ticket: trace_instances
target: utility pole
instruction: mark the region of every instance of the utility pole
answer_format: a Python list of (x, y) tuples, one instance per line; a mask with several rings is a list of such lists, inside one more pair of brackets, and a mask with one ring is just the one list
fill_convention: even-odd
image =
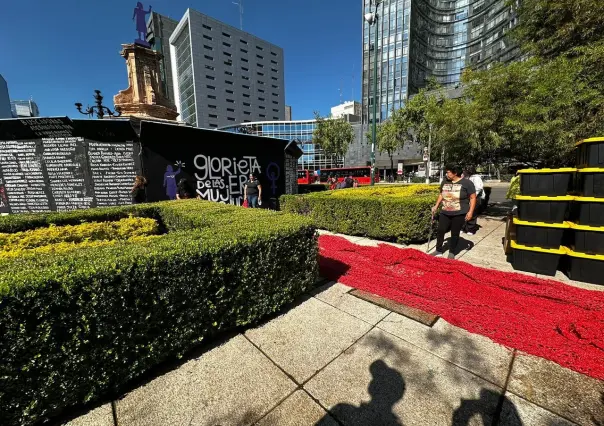
[(427, 150), (424, 156), (424, 158), (426, 162), (425, 171), (426, 169), (426, 178), (425, 183), (428, 184), (430, 183), (430, 178), (431, 150), (432, 137), (433, 123), (429, 124), (429, 138)]
[(234, 4), (238, 6), (239, 7), (240, 21), (240, 28), (243, 32), (243, 11), (244, 13), (243, 4), (243, 0), (238, 0), (238, 2), (231, 2)]

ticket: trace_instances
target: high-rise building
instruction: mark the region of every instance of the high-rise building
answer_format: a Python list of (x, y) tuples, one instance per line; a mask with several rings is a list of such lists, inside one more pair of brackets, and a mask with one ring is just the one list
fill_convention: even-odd
[(291, 121), (292, 119), (292, 110), (291, 106), (286, 105), (285, 108), (285, 121)]
[(10, 102), (13, 117), (18, 118), (39, 117), (40, 115), (38, 107), (36, 103), (32, 100), (14, 100)]
[(147, 40), (150, 44), (153, 50), (161, 53), (163, 57), (160, 63), (160, 80), (165, 94), (167, 98), (174, 102), (174, 94), (169, 40), (172, 34), (178, 25), (178, 21), (172, 19), (156, 12), (152, 12), (147, 25)]
[[(363, 64), (362, 87), (363, 122), (370, 122), (372, 115), (373, 96), (374, 52), (377, 48), (378, 64), (377, 90), (378, 94), (378, 122), (386, 119), (394, 109), (400, 108), (408, 97), (418, 92), (432, 78), (444, 86), (453, 87), (459, 84), (462, 71), (469, 66), (483, 68), (496, 61), (509, 62), (519, 56), (519, 49), (507, 38), (507, 32), (518, 23), (512, 8), (506, 5), (506, 0), (384, 0), (378, 5), (377, 12), (378, 43), (374, 47), (376, 26), (363, 21)], [(375, 12), (374, 0), (363, 0), (363, 14)]]
[(282, 48), (191, 9), (188, 9), (170, 38), (174, 93), (174, 100), (180, 114), (180, 119), (194, 126), (214, 128), (240, 123), (269, 120), (285, 120), (284, 61)]
[(0, 74), (0, 119), (5, 118), (12, 118), (11, 104), (8, 91), (8, 87), (6, 82), (4, 78)]
[(361, 117), (361, 103), (354, 101), (349, 101), (333, 107), (331, 109), (331, 114), (333, 118), (341, 118), (345, 116), (350, 116), (348, 115), (354, 116)]

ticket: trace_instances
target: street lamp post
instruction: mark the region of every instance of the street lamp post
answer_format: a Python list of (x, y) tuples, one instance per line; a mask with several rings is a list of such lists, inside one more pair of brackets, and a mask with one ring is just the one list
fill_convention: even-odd
[(379, 37), (377, 21), (378, 19), (377, 9), (382, 0), (375, 0), (375, 13), (366, 13), (364, 17), (369, 26), (370, 31), (371, 26), (375, 26), (374, 58), (374, 67), (373, 90), (373, 106), (372, 133), (371, 156), (371, 185), (375, 185), (375, 152), (377, 128), (377, 82), (378, 74), (377, 70), (378, 62), (378, 47)]
[(83, 112), (81, 103), (75, 103), (76, 108), (81, 114), (91, 116), (96, 113), (98, 119), (103, 119), (105, 115), (112, 117), (118, 117), (122, 114), (116, 107), (114, 112), (106, 106), (102, 105), (103, 97), (99, 90), (94, 90), (95, 94), (94, 98), (96, 104), (91, 107), (89, 105)]

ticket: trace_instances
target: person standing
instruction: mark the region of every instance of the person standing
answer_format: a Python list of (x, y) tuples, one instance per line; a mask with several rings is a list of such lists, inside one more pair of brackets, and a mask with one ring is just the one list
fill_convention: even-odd
[(464, 232), (468, 235), (475, 235), (479, 228), (477, 222), (477, 218), (483, 211), (486, 208), (485, 203), (486, 196), (485, 198), (484, 184), (481, 177), (477, 174), (474, 168), (469, 168), (464, 172), (463, 176), (471, 181), (474, 185), (476, 193), (477, 201), (477, 205), (474, 211), (474, 214), (472, 218), (466, 222), (462, 230)]
[(476, 191), (473, 183), (469, 180), (462, 177), (462, 171), (460, 167), (456, 166), (446, 166), (446, 179), (441, 183), (440, 190), (440, 194), (435, 205), (432, 209), (432, 214), (435, 215), (442, 202), (442, 208), (439, 218), (439, 223), (437, 233), (437, 241), (436, 248), (432, 255), (438, 257), (443, 255), (444, 236), (450, 229), (451, 233), (449, 248), (449, 259), (454, 259), (457, 252), (457, 248), (460, 233), (465, 222), (470, 220), (473, 216), (476, 205)]
[(250, 174), (248, 182), (244, 185), (244, 199), (248, 201), (248, 208), (257, 208), (262, 205), (262, 187), (260, 183), (254, 174)]
[(146, 189), (147, 181), (145, 177), (141, 176), (136, 176), (134, 185), (131, 191), (131, 195), (133, 204), (145, 203), (147, 199), (146, 196)]

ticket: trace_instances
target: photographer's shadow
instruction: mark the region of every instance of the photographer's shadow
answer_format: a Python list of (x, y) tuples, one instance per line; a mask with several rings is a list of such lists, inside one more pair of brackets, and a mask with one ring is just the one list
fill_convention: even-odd
[[(401, 426), (402, 422), (398, 418), (393, 412), (394, 405), (403, 397), (405, 390), (405, 382), (401, 374), (397, 370), (390, 368), (383, 360), (377, 360), (371, 364), (370, 369), (372, 379), (368, 387), (368, 389), (371, 399), (368, 403), (363, 403), (358, 407), (348, 404), (337, 404), (331, 411), (335, 417), (345, 422), (351, 422), (357, 425), (366, 425)], [(333, 420), (329, 415), (325, 415), (315, 426), (332, 426), (335, 424)]]

